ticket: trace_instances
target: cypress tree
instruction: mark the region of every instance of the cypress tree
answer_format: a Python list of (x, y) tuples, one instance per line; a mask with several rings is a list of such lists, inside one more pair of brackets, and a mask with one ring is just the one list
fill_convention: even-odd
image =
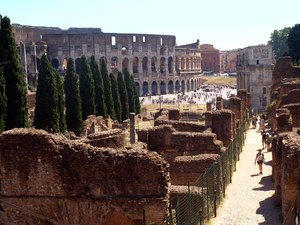
[(105, 101), (104, 90), (103, 79), (100, 73), (100, 70), (97, 62), (96, 61), (94, 56), (92, 56), (91, 59), (90, 65), (94, 81), (95, 89), (95, 96), (96, 114), (97, 116), (100, 115), (106, 118), (106, 108)]
[(132, 82), (130, 76), (131, 76), (126, 68), (124, 72), (124, 77), (126, 88), (126, 89), (128, 96), (129, 112), (132, 113), (130, 112), (134, 112), (136, 111), (135, 108), (135, 103), (133, 89)]
[(141, 112), (141, 108), (139, 98), (137, 87), (136, 87), (133, 76), (131, 74), (131, 81), (133, 89), (133, 95), (135, 107), (135, 113), (138, 114)]
[(119, 92), (118, 85), (117, 81), (114, 75), (111, 72), (110, 77), (110, 79), (112, 87), (112, 91), (113, 99), (114, 103), (115, 117), (121, 124), (122, 121), (122, 110), (120, 96)]
[(35, 128), (39, 129), (43, 129), (49, 132), (59, 132), (59, 122), (58, 103), (58, 99), (57, 82), (56, 73), (53, 68), (46, 55), (43, 55), (41, 59), (41, 64), (39, 70), (39, 75), (37, 83), (36, 100), (34, 123)]
[(80, 68), (81, 66), (80, 75), (80, 92), (82, 111), (82, 119), (84, 120), (90, 115), (94, 115), (95, 113), (95, 91), (94, 82), (92, 77), (92, 73), (90, 67), (87, 62), (86, 56), (82, 56), (81, 59), (81, 63)]
[(1, 66), (0, 68), (0, 132), (4, 131), (5, 127), (5, 119), (7, 103), (7, 100), (5, 92), (5, 80), (3, 74), (3, 70)]
[(66, 110), (66, 119), (67, 129), (73, 131), (77, 134), (81, 132), (82, 126), (82, 112), (80, 95), (79, 88), (79, 80), (78, 76), (75, 71), (74, 64), (72, 58), (69, 58), (67, 64), (67, 68), (66, 75), (64, 81), (65, 100)]
[(56, 80), (58, 96), (58, 106), (59, 124), (59, 130), (60, 132), (64, 132), (66, 130), (66, 126), (65, 113), (64, 114), (65, 108), (64, 91), (63, 83), (62, 78), (56, 71), (54, 71), (56, 76)]
[(6, 130), (11, 129), (17, 127), (28, 127), (28, 118), (27, 93), (27, 85), (25, 81), (25, 75), (24, 70), (21, 64), (16, 44), (14, 39), (10, 22), (10, 18), (6, 17), (0, 17), (1, 21), (0, 36), (0, 64), (3, 68), (3, 73), (5, 81), (5, 88), (7, 100), (7, 105), (5, 119)]
[(115, 119), (115, 115), (114, 104), (112, 95), (111, 84), (108, 73), (105, 61), (103, 60), (102, 64), (101, 65), (101, 74), (103, 78), (104, 90), (105, 99), (105, 103), (107, 108), (107, 114), (113, 119)]
[(118, 79), (118, 86), (120, 97), (122, 109), (121, 120), (123, 121), (129, 118), (129, 112), (128, 97), (125, 84), (122, 73), (120, 72), (118, 72), (117, 81)]

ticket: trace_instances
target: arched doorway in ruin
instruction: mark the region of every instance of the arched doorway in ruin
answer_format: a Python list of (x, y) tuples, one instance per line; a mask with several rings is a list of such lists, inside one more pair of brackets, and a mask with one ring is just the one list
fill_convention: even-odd
[(148, 94), (149, 90), (148, 89), (148, 82), (144, 81), (146, 82), (143, 82), (143, 96), (146, 96), (144, 95)]
[(186, 90), (189, 91), (190, 91), (190, 83), (188, 79), (186, 82)]
[(168, 73), (171, 73), (169, 74), (173, 73), (173, 57), (170, 56), (168, 59)]
[(166, 94), (166, 84), (163, 80), (160, 84), (160, 94), (162, 95)]
[(169, 94), (173, 94), (174, 92), (174, 85), (172, 80), (170, 80), (168, 84), (168, 92)]
[(192, 91), (195, 90), (194, 83), (193, 79), (192, 81), (191, 79), (191, 89)]
[(107, 223), (105, 224), (108, 225), (135, 225), (135, 222), (129, 218), (124, 215), (123, 213), (119, 212), (113, 212), (111, 216), (109, 218)]
[(155, 81), (153, 81), (151, 85), (152, 93), (152, 95), (157, 95), (157, 82)]
[(148, 58), (146, 57), (144, 57), (142, 63), (142, 65), (143, 73), (147, 74), (148, 70)]

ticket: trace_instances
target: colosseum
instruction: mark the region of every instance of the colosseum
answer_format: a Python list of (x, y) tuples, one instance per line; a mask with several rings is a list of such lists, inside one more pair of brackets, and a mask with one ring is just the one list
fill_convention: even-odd
[[(19, 47), (22, 63), (24, 66), (29, 87), (33, 88), (36, 86), (36, 82), (41, 55), (46, 53), (51, 61), (53, 66), (61, 73), (65, 72), (67, 59), (70, 57), (74, 59), (76, 64), (83, 54), (88, 58), (94, 55), (100, 62), (106, 61), (109, 72), (114, 73), (127, 69), (134, 77), (135, 83), (139, 91), (139, 95), (142, 96), (149, 94), (154, 95), (183, 92), (197, 89), (200, 85), (200, 75), (202, 75), (200, 46), (199, 39), (195, 43), (178, 46), (176, 44), (176, 37), (172, 35), (164, 35), (117, 33), (105, 33), (99, 28), (70, 28), (65, 30), (55, 27), (26, 26), (18, 24), (13, 24), (12, 26), (15, 39)], [(75, 68), (79, 70), (79, 62)]]

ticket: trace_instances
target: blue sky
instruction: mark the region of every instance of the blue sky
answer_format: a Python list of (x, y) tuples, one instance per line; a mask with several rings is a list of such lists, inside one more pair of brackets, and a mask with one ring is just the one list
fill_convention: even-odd
[(52, 26), (66, 29), (70, 27), (100, 27), (103, 32), (127, 33), (163, 34), (176, 36), (177, 45), (192, 43), (199, 39), (201, 44), (212, 44), (217, 48), (221, 50), (242, 48), (253, 45), (266, 44), (269, 39), (272, 32), (276, 29), (281, 29), (285, 27), (291, 27), (300, 22), (300, 0), (287, 0), (283, 1), (273, 0), (195, 0), (104, 0), (74, 0), (70, 1), (64, 0), (4, 0), (1, 2), (0, 13), (3, 17), (5, 15), (10, 18), (12, 23), (18, 23), (23, 25), (44, 26)]

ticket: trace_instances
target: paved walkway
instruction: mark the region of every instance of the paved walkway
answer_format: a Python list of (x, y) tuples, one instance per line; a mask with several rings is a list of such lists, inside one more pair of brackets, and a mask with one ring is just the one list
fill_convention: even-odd
[(240, 156), (240, 160), (237, 164), (237, 171), (233, 173), (232, 183), (228, 185), (226, 192), (226, 196), (219, 208), (217, 213), (217, 217), (212, 219), (210, 224), (217, 225), (253, 225), (257, 224), (264, 225), (281, 225), (281, 207), (275, 206), (273, 197), (274, 191), (274, 184), (271, 176), (272, 164), (272, 152), (266, 152), (266, 148), (263, 151), (266, 163), (263, 167), (263, 175), (259, 175), (258, 164), (254, 165), (254, 160), (258, 149), (262, 147), (261, 142), (261, 135), (257, 130), (251, 129), (247, 132), (247, 136), (243, 150)]

